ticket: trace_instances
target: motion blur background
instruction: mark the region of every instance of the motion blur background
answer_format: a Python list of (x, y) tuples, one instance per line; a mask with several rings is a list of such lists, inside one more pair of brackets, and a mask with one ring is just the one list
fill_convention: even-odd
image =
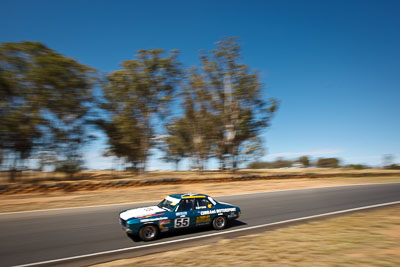
[(299, 157), (304, 156), (316, 166), (320, 157), (340, 159), (337, 166), (354, 164), (377, 167), (396, 165), (400, 159), (399, 125), (400, 34), (399, 1), (129, 1), (17, 1), (1, 2), (0, 31), (1, 118), (0, 141), (2, 170), (57, 170), (72, 174), (81, 169), (115, 169), (152, 170), (238, 168), (256, 162), (291, 161), (277, 167), (285, 167), (300, 163)]

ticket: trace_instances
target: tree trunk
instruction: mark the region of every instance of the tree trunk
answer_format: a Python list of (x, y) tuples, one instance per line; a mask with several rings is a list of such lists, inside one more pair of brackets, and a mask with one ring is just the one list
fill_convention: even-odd
[(10, 171), (9, 181), (10, 183), (14, 183), (16, 179), (15, 180), (16, 174), (16, 169), (14, 168), (13, 167)]
[(9, 182), (14, 183), (16, 181), (17, 171), (17, 167), (18, 159), (17, 155), (14, 155), (13, 164), (13, 165), (10, 171)]
[(225, 170), (226, 166), (225, 165), (225, 160), (222, 156), (220, 159), (219, 157), (220, 165), (220, 169), (221, 171)]

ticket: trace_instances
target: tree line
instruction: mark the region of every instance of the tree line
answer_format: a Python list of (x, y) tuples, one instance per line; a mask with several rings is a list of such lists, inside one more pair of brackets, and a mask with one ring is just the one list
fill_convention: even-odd
[(182, 159), (189, 159), (194, 169), (204, 169), (208, 160), (214, 158), (218, 160), (220, 169), (237, 169), (240, 163), (263, 155), (261, 133), (268, 126), (278, 106), (278, 101), (265, 95), (259, 75), (242, 62), (240, 48), (237, 38), (227, 37), (216, 43), (215, 49), (200, 53), (200, 64), (189, 69), (179, 62), (177, 49), (167, 53), (161, 49), (139, 50), (134, 58), (122, 62), (119, 69), (105, 75), (95, 69), (63, 55), (38, 42), (3, 43), (0, 47), (0, 113), (2, 120), (0, 127), (0, 160), (3, 170), (9, 170), (13, 181), (17, 172), (26, 166), (28, 160), (35, 159), (41, 169), (49, 166), (72, 175), (83, 166), (82, 148), (95, 138), (95, 133), (101, 129), (107, 136), (107, 155), (119, 158), (132, 170), (143, 171), (154, 148), (164, 152), (164, 160), (178, 165)]
[[(306, 168), (310, 167), (325, 168), (345, 168), (358, 170), (367, 169), (372, 167), (365, 164), (342, 164), (341, 159), (332, 157), (330, 158), (318, 158), (313, 160), (308, 156), (302, 156), (296, 159), (290, 159), (278, 158), (273, 161), (257, 161), (249, 163), (246, 168), (251, 169), (265, 169), (286, 168), (295, 167)], [(384, 155), (383, 160), (382, 169), (391, 169), (396, 170), (400, 169), (400, 165), (393, 163), (393, 155)]]
[[(268, 162), (253, 162), (248, 164), (246, 168), (253, 169), (263, 169), (282, 168), (297, 167), (306, 168), (310, 167), (327, 168), (337, 168), (341, 167), (340, 159), (336, 158), (319, 158), (313, 161), (307, 156), (302, 156), (298, 158), (292, 160), (281, 158), (277, 158), (276, 160)], [(342, 167), (347, 167), (355, 169), (361, 169), (368, 168), (368, 166), (359, 164), (355, 165), (348, 165)]]
[(310, 167), (327, 168), (340, 168), (340, 159), (336, 158), (319, 158), (313, 161), (307, 156), (302, 156), (298, 158), (291, 160), (282, 158), (278, 158), (273, 161), (258, 161), (249, 163), (247, 166), (248, 169), (273, 169), (284, 168), (295, 167), (306, 168)]

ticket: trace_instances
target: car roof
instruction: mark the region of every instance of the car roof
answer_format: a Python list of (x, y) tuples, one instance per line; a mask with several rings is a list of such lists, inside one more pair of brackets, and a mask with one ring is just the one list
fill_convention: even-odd
[(168, 196), (179, 199), (194, 198), (208, 198), (208, 196), (204, 194), (187, 193), (185, 194), (172, 194)]

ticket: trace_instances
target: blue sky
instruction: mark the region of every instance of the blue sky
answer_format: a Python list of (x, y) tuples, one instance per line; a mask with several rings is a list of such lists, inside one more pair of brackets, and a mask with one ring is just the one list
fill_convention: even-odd
[[(395, 162), (400, 162), (400, 15), (400, 1), (281, 1), (85, 1), (34, 1), (2, 0), (1, 4), (0, 29), (0, 42), (12, 42), (26, 40), (40, 41), (58, 52), (105, 72), (115, 71), (123, 60), (131, 59), (138, 49), (160, 48), (181, 50), (180, 59), (187, 67), (198, 63), (198, 53), (200, 49), (210, 50), (222, 36), (237, 36), (241, 39), (243, 62), (259, 71), (264, 86), (264, 98), (273, 97), (281, 100), (281, 105), (269, 129), (263, 135), (267, 152), (263, 160), (271, 160), (279, 156), (291, 158), (306, 155), (317, 157), (341, 157), (345, 163), (364, 163), (379, 166), (385, 153), (395, 155)], [(108, 168), (111, 160), (100, 157), (105, 142), (102, 137), (87, 149), (87, 163), (89, 168)], [(156, 155), (150, 162), (150, 169), (167, 169), (172, 167), (167, 164), (160, 162)]]

